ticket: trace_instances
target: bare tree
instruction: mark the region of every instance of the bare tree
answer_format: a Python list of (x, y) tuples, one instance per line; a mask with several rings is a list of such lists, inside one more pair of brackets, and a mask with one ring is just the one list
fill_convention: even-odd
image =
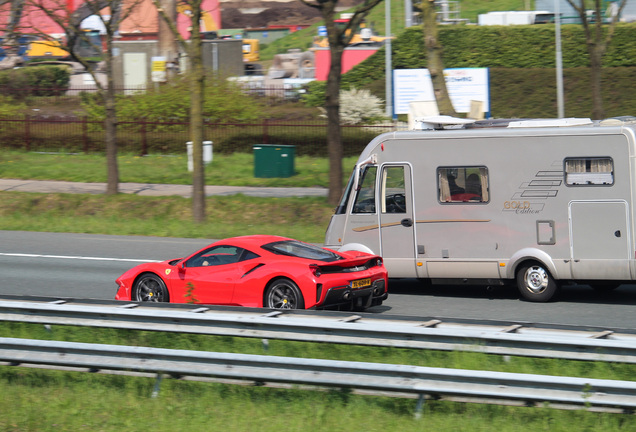
[[(25, 0), (27, 5), (43, 12), (61, 28), (65, 31), (66, 41), (60, 46), (67, 51), (76, 62), (80, 63), (87, 72), (91, 74), (104, 104), (106, 113), (104, 122), (105, 132), (107, 168), (107, 185), (106, 194), (117, 194), (119, 190), (119, 174), (117, 158), (117, 119), (113, 67), (114, 48), (113, 44), (115, 36), (120, 24), (133, 10), (140, 1), (110, 0), (87, 0), (74, 11), (69, 11), (64, 0), (46, 1), (40, 0)], [(105, 30), (104, 47), (100, 38), (96, 39), (90, 37), (90, 33), (81, 28), (81, 23), (89, 16), (97, 16)], [(91, 59), (95, 53), (103, 59), (99, 66)], [(106, 78), (106, 84), (101, 81), (98, 73), (102, 67)], [(82, 47), (91, 47), (87, 52), (83, 51)], [(41, 34), (45, 39), (48, 35)]]
[(427, 65), (432, 81), (434, 93), (440, 114), (457, 116), (449, 96), (444, 75), (444, 67), (442, 59), (443, 48), (439, 41), (436, 8), (434, 0), (422, 0), (421, 5), (423, 31), (427, 57)]
[(342, 184), (343, 174), (342, 165), (343, 149), (340, 122), (340, 95), (342, 64), (342, 58), (344, 50), (351, 40), (357, 29), (373, 7), (383, 0), (365, 0), (355, 7), (353, 14), (345, 27), (340, 28), (335, 25), (334, 20), (339, 0), (298, 0), (302, 3), (319, 10), (326, 26), (331, 58), (330, 66), (327, 80), (325, 108), (327, 117), (327, 142), (329, 158), (329, 181), (328, 202), (332, 205), (337, 205), (342, 192)]
[(590, 83), (593, 104), (592, 111), (592, 118), (597, 119), (602, 119), (605, 115), (603, 104), (601, 85), (601, 77), (603, 57), (613, 37), (616, 24), (626, 4), (627, 0), (621, 0), (617, 8), (616, 5), (617, 1), (611, 3), (610, 12), (610, 20), (608, 25), (604, 27), (603, 18), (605, 15), (602, 10), (602, 0), (594, 0), (593, 16), (588, 16), (586, 5), (590, 3), (589, 1), (581, 0), (577, 3), (573, 0), (566, 0), (576, 11), (582, 23), (586, 40), (587, 49), (590, 59)]
[(201, 223), (205, 221), (205, 176), (203, 160), (203, 133), (204, 129), (203, 112), (205, 85), (205, 73), (202, 56), (202, 43), (200, 31), (200, 23), (202, 16), (202, 0), (185, 0), (180, 3), (189, 7), (189, 15), (191, 22), (190, 40), (186, 41), (179, 33), (174, 16), (170, 11), (165, 10), (159, 0), (153, 0), (161, 17), (167, 25), (183, 51), (187, 53), (188, 66), (187, 70), (190, 86), (190, 139), (192, 143), (193, 171), (193, 217), (195, 222)]

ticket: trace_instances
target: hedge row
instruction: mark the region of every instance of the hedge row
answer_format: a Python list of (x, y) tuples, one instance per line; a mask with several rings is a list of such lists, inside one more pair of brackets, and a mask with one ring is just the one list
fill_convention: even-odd
[[(490, 96), (492, 116), (500, 118), (553, 118), (557, 116), (556, 86), (556, 69), (539, 68), (535, 69), (508, 69), (496, 68), (490, 70)], [(636, 80), (636, 67), (619, 67), (615, 68), (603, 68), (602, 73), (603, 105), (607, 117), (636, 114), (636, 88), (633, 84)], [(564, 94), (564, 109), (566, 117), (590, 117), (592, 110), (589, 69), (585, 67), (563, 69)]]
[(0, 71), (0, 87), (3, 95), (14, 97), (16, 99), (21, 100), (27, 96), (59, 96), (65, 94), (69, 87), (71, 71), (71, 68), (67, 66), (33, 66)]
[[(440, 28), (439, 39), (444, 48), (443, 59), (445, 68), (474, 67), (503, 68), (555, 68), (555, 27), (551, 25), (534, 25), (532, 26), (446, 26)], [(426, 68), (426, 51), (421, 27), (411, 27), (403, 32), (392, 44), (392, 64), (394, 69)], [(614, 36), (604, 58), (604, 67), (636, 67), (636, 23), (617, 24)], [(563, 25), (561, 32), (563, 68), (586, 67), (590, 65), (582, 25)], [(373, 80), (379, 80), (384, 78), (385, 53), (383, 48), (343, 76), (343, 84), (359, 87)]]
[[(440, 39), (444, 48), (443, 57), (445, 68), (468, 67), (488, 67), (490, 71), (491, 114), (496, 117), (556, 117), (555, 29), (553, 25), (535, 25), (531, 26), (448, 26), (440, 28)], [(605, 56), (602, 83), (606, 116), (626, 115), (636, 113), (634, 77), (636, 70), (636, 23), (617, 25), (615, 34)], [(592, 109), (591, 95), (589, 89), (589, 62), (583, 30), (580, 25), (563, 25), (562, 30), (562, 42), (564, 77), (565, 112), (567, 116), (590, 116)], [(385, 99), (385, 63), (384, 48), (343, 75), (342, 87), (368, 89), (376, 96)], [(426, 54), (421, 27), (411, 27), (403, 32), (392, 44), (392, 64), (394, 69), (426, 68)], [(308, 85), (307, 102), (311, 105), (321, 105), (324, 100), (324, 82), (313, 82)]]

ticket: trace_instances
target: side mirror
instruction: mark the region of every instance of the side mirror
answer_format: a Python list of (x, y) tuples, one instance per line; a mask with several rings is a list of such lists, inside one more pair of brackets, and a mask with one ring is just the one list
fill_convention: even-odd
[(360, 162), (355, 166), (354, 171), (353, 190), (359, 191), (361, 186), (360, 181), (363, 170), (367, 165), (372, 164), (377, 164), (377, 155), (373, 154), (365, 160)]
[(361, 175), (362, 167), (356, 166), (355, 169), (354, 173), (353, 190), (355, 191), (359, 191), (361, 187), (360, 181)]

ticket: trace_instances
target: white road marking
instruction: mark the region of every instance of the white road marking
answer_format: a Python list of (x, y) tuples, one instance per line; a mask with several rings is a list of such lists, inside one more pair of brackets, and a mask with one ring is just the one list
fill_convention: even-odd
[(132, 259), (119, 258), (99, 257), (71, 256), (50, 255), (40, 254), (33, 254), (11, 253), (0, 253), (0, 256), (22, 257), (31, 258), (41, 258), (64, 259), (83, 260), (106, 261), (133, 262), (140, 262), (145, 263), (160, 262), (162, 261), (156, 260)]

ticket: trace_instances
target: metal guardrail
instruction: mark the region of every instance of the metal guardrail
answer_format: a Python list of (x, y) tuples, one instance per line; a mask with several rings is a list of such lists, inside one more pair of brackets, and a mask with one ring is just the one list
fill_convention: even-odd
[[(585, 408), (592, 411), (633, 413), (636, 406), (636, 382), (424, 367), (415, 366), (281, 357), (35, 340), (0, 338), (0, 361), (8, 365), (41, 367), (56, 369), (152, 376), (157, 376), (156, 393), (163, 376), (199, 380), (228, 380), (266, 385), (298, 385), (316, 388), (350, 388), (359, 393), (418, 398), (416, 417), (420, 416), (425, 399), (435, 399), (523, 406), (537, 406), (547, 403), (554, 408)], [(303, 311), (286, 312), (190, 305), (131, 303), (3, 296), (0, 300), (0, 320), (50, 324), (104, 327), (321, 342), (447, 350), (461, 350), (525, 356), (551, 357), (635, 363), (636, 335), (628, 332), (493, 322), (449, 322), (433, 319), (422, 321), (410, 318)]]
[(326, 388), (348, 388), (362, 390), (372, 394), (414, 395), (419, 397), (418, 413), (425, 398), (448, 399), (529, 406), (547, 403), (556, 408), (582, 408), (598, 411), (630, 412), (636, 408), (636, 382), (452, 369), (371, 363), (209, 352), (65, 342), (0, 338), (0, 360), (15, 365), (26, 364), (42, 364), (57, 367), (85, 368), (93, 372), (105, 369), (140, 373), (147, 372), (180, 377), (232, 379), (246, 381), (283, 383)]
[(450, 321), (430, 318), (425, 320), (369, 314), (325, 313), (307, 311), (265, 311), (261, 309), (227, 308), (192, 305), (75, 301), (67, 299), (28, 299), (2, 296), (0, 300), (0, 320), (36, 323), (85, 326), (258, 338), (419, 349), (480, 352), (491, 354), (596, 361), (609, 361), (635, 364), (636, 360), (636, 335), (625, 330), (569, 328), (526, 323)]

